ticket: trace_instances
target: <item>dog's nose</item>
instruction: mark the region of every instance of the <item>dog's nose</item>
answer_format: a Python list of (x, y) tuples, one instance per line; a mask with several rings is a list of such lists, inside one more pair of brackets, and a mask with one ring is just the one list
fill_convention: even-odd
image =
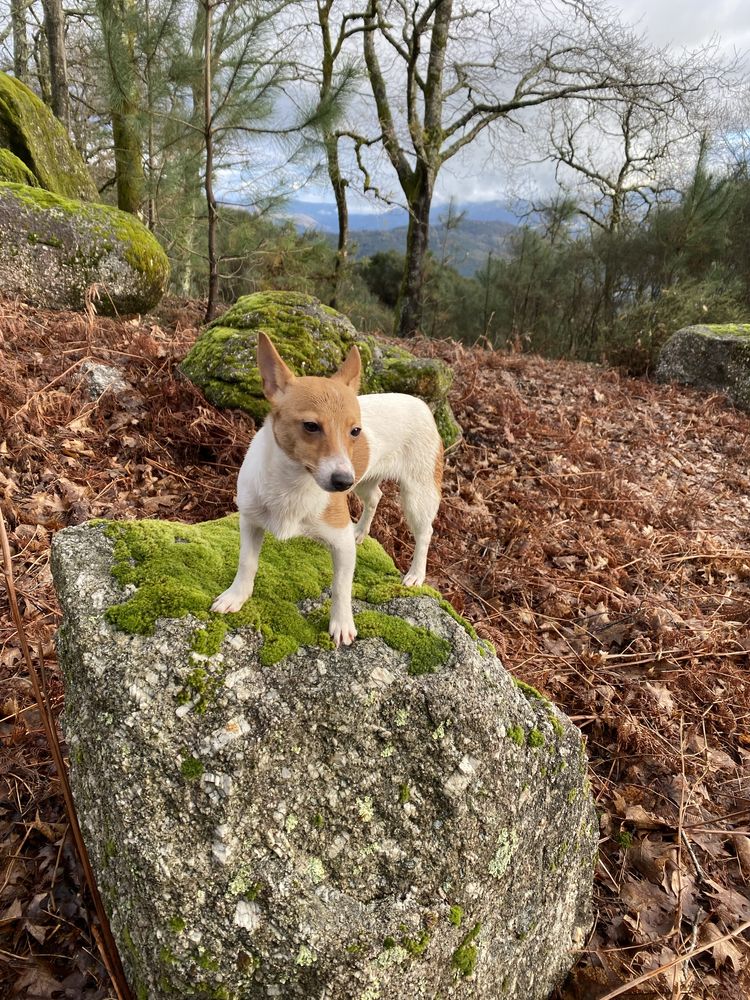
[(351, 474), (347, 472), (334, 472), (331, 476), (331, 486), (334, 491), (342, 492), (348, 490), (353, 484), (353, 478)]

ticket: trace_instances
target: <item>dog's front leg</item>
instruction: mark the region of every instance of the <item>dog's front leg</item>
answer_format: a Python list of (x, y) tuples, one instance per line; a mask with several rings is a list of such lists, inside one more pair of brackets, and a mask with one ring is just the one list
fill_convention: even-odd
[(231, 586), (214, 600), (211, 610), (220, 613), (230, 613), (239, 611), (247, 600), (252, 596), (264, 531), (262, 527), (252, 521), (248, 515), (240, 511), (240, 552), (238, 569)]
[(346, 528), (326, 531), (323, 539), (331, 550), (333, 562), (332, 598), (329, 625), (329, 632), (336, 646), (351, 644), (357, 635), (352, 612), (352, 588), (356, 557), (356, 548), (353, 527), (350, 523)]

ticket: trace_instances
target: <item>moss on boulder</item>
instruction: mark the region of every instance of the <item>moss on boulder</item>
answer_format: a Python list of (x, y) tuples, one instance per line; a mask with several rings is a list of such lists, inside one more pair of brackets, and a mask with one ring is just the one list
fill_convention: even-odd
[(405, 349), (380, 342), (374, 337), (360, 334), (344, 315), (303, 293), (271, 291), (241, 297), (230, 309), (205, 329), (183, 362), (181, 370), (206, 393), (207, 398), (217, 406), (242, 408), (259, 423), (270, 409), (263, 395), (256, 359), (257, 336), (261, 330), (269, 335), (285, 361), (297, 375), (325, 375), (334, 373), (353, 344), (358, 345), (363, 361), (362, 392), (402, 392), (418, 396), (426, 401), (433, 411), (445, 446), (450, 447), (461, 434), (446, 398), (453, 378), (450, 369), (440, 360), (417, 358)]
[(679, 382), (705, 391), (725, 393), (734, 405), (750, 411), (750, 324), (722, 324), (718, 325), (697, 325), (684, 328), (672, 335), (661, 350), (656, 371), (657, 380), (665, 382)]
[(209, 600), (231, 580), (239, 549), (236, 517), (198, 525), (161, 522), (96, 522), (63, 530), (53, 540), (52, 569), (63, 614), (58, 646), (66, 686), (64, 728), (70, 749), (72, 785), (81, 827), (133, 993), (158, 1000), (338, 997), (425, 1000), (453, 995), (498, 1000), (543, 1000), (563, 978), (588, 930), (598, 827), (586, 776), (581, 734), (552, 704), (521, 692), (498, 660), (427, 589), (405, 595), (389, 556), (372, 540), (359, 549), (354, 594), (361, 635), (350, 648), (330, 649), (325, 630), (331, 555), (309, 540), (264, 541), (252, 607), (216, 625)]
[[(26, 166), (42, 188), (65, 197), (88, 201), (99, 201), (98, 192), (80, 155), (73, 145), (64, 127), (41, 100), (26, 85), (6, 74), (0, 72), (0, 148), (8, 150)], [(1, 179), (29, 183), (25, 178), (3, 176)]]
[(39, 187), (37, 179), (25, 163), (9, 150), (5, 148), (0, 148), (0, 182), (7, 182), (23, 184), (33, 187)]
[(169, 274), (169, 266), (165, 253), (153, 235), (135, 218), (112, 207), (67, 199), (42, 189), (21, 184), (0, 183), (0, 241), (5, 251), (0, 262), (0, 294), (16, 295), (36, 305), (50, 308), (79, 309), (83, 307), (87, 289), (97, 285), (99, 311), (122, 313), (145, 312), (157, 304), (165, 290)]

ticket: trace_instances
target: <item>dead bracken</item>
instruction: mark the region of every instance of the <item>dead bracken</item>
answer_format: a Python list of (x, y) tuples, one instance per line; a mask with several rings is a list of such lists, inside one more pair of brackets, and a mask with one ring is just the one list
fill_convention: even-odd
[[(622, 378), (613, 370), (418, 340), (407, 345), (416, 353), (442, 356), (456, 372), (450, 403), (467, 437), (448, 457), (444, 498), (436, 525), (428, 579), (492, 642), (508, 668), (566, 710), (586, 734), (601, 825), (597, 926), (562, 996), (597, 997), (648, 970), (713, 941), (750, 919), (748, 813), (750, 594), (750, 480), (746, 464), (750, 419), (714, 396)], [(59, 617), (48, 574), (49, 535), (60, 527), (98, 517), (114, 519), (154, 517), (195, 522), (219, 518), (231, 509), (236, 473), (253, 426), (238, 412), (215, 410), (174, 369), (196, 337), (201, 306), (169, 307), (141, 322), (86, 318), (4, 302), (0, 308), (3, 361), (0, 370), (0, 497), (11, 532), (17, 586), (32, 646), (44, 653), (48, 692), (56, 713), (63, 705), (52, 639)], [(0, 911), (0, 989), (40, 995), (64, 981), (85, 1000), (107, 990), (69, 842), (61, 800), (5, 607), (0, 622), (2, 780)], [(673, 997), (673, 973), (684, 998), (745, 1000), (748, 948), (736, 938), (714, 946), (630, 992), (632, 996)], [(408, 564), (410, 538), (391, 493), (384, 497), (373, 531), (400, 567)], [(119, 367), (129, 388), (123, 397), (88, 400), (79, 370), (86, 359)], [(470, 973), (471, 947), (484, 947), (479, 935), (460, 962)]]

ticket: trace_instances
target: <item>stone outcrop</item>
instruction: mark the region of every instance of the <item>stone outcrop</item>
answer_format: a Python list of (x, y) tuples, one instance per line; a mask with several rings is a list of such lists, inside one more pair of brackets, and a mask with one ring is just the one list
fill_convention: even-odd
[(491, 650), (434, 590), (403, 588), (390, 558), (370, 539), (359, 549), (354, 591), (359, 638), (350, 648), (331, 649), (326, 630), (330, 556), (311, 540), (265, 541), (254, 596), (236, 616), (212, 616), (209, 603), (233, 577), (239, 543), (236, 517), (194, 526), (166, 522), (96, 523), (65, 529), (53, 539), (53, 573), (64, 617), (58, 647), (66, 685), (64, 728), (70, 751), (73, 789), (84, 835), (128, 976), (137, 997), (312, 1000), (432, 1000), (437, 996), (511, 1000), (543, 1000), (566, 973), (588, 929), (597, 829), (580, 733), (553, 705), (509, 676)]
[(60, 309), (80, 309), (84, 306), (88, 289), (94, 292), (97, 312), (125, 314), (148, 311), (157, 304), (165, 290), (169, 274), (169, 266), (165, 253), (153, 235), (133, 216), (106, 205), (71, 200), (41, 189), (21, 184), (0, 183), (0, 243), (4, 249), (0, 261), (0, 294), (19, 297), (37, 306)]
[(672, 335), (662, 348), (656, 370), (657, 380), (665, 382), (679, 382), (705, 391), (725, 393), (735, 406), (750, 410), (750, 325), (736, 324), (698, 325), (684, 328)]
[(270, 408), (263, 395), (256, 360), (257, 335), (261, 330), (270, 336), (285, 361), (297, 375), (332, 374), (343, 360), (350, 347), (356, 343), (363, 359), (362, 392), (403, 392), (423, 398), (432, 409), (445, 446), (453, 445), (461, 434), (447, 400), (453, 374), (441, 360), (417, 358), (404, 348), (382, 343), (374, 337), (358, 333), (346, 316), (303, 293), (270, 291), (241, 297), (231, 308), (205, 329), (181, 366), (183, 372), (203, 390), (209, 400), (219, 407), (236, 407), (246, 410), (257, 421), (261, 421)]
[[(26, 85), (6, 74), (0, 72), (0, 150), (7, 150), (29, 170), (40, 187), (67, 198), (89, 201), (99, 201), (99, 195), (82, 158), (71, 141), (64, 127), (45, 104)], [(0, 179), (29, 184), (28, 180), (7, 174), (7, 163), (0, 161)]]

